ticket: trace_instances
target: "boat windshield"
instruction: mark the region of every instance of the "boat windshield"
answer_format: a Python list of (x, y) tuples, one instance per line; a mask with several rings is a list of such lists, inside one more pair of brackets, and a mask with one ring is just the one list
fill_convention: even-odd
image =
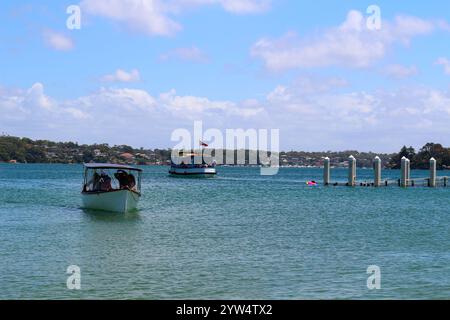
[(172, 159), (171, 163), (171, 167), (174, 168), (204, 168), (215, 167), (216, 164), (214, 160), (212, 163), (207, 163), (204, 158), (202, 154), (189, 153), (189, 154), (184, 153), (180, 153), (180, 155), (175, 159), (176, 161)]
[(141, 189), (141, 171), (119, 168), (85, 168), (83, 191), (86, 192), (105, 192), (119, 190), (129, 190), (140, 193)]

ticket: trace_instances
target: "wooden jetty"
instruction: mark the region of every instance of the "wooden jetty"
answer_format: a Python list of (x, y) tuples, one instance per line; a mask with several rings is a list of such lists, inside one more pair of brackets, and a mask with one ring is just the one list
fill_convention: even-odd
[(358, 182), (356, 174), (356, 159), (351, 155), (348, 159), (348, 178), (347, 182), (331, 182), (331, 166), (329, 157), (324, 158), (324, 165), (323, 180), (325, 186), (349, 186), (353, 187), (357, 186), (366, 187), (378, 187), (397, 186), (405, 188), (410, 187), (429, 187), (433, 188), (438, 187), (447, 187), (450, 181), (450, 177), (446, 176), (437, 176), (437, 171), (436, 160), (433, 158), (430, 159), (429, 177), (411, 178), (410, 160), (405, 157), (401, 159), (400, 179), (382, 179), (381, 159), (378, 156), (374, 158), (373, 162), (374, 170), (374, 176), (372, 181), (364, 181)]

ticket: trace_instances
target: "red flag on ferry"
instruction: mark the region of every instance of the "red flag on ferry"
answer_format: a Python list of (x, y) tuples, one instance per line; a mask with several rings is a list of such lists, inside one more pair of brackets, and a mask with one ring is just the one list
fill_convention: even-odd
[(207, 144), (200, 140), (201, 141), (199, 141), (201, 146), (204, 147), (208, 147), (208, 144)]

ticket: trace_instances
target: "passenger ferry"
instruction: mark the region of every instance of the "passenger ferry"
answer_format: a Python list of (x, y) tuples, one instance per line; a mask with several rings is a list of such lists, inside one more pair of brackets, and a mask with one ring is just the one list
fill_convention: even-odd
[[(212, 177), (216, 175), (215, 161), (211, 164), (207, 164), (204, 160), (202, 154), (191, 153), (187, 153), (181, 152), (179, 156), (180, 164), (175, 164), (172, 160), (171, 165), (169, 170), (169, 174), (173, 176), (179, 176), (202, 177)], [(195, 157), (201, 157), (201, 164), (196, 164)]]

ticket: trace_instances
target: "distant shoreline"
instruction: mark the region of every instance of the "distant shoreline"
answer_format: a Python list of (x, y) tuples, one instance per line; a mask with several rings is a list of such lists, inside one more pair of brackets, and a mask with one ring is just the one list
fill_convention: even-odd
[[(82, 163), (53, 163), (49, 162), (45, 163), (18, 163), (0, 162), (0, 165), (9, 165), (14, 166), (21, 165), (19, 166), (30, 165), (56, 165), (54, 166), (63, 165), (75, 165), (82, 166)], [(279, 166), (279, 168), (286, 169), (323, 169), (323, 166)], [(229, 165), (217, 165), (217, 167), (223, 167), (244, 168), (260, 168), (260, 165), (233, 165), (227, 164)], [(155, 167), (170, 167), (166, 164), (140, 164), (134, 166)], [(358, 169), (367, 170), (374, 170), (369, 167), (358, 167)], [(412, 170), (423, 171), (428, 171), (429, 169), (420, 168), (416, 168)], [(341, 169), (346, 170), (346, 167), (336, 167), (332, 166), (331, 169)], [(439, 171), (449, 171), (450, 168), (443, 168), (441, 169), (436, 169)], [(383, 168), (383, 170), (401, 170), (399, 169), (390, 168), (386, 167), (388, 168)]]
[[(2, 135), (0, 139), (0, 162), (10, 163), (79, 164), (92, 162), (137, 165), (170, 165), (173, 149), (152, 149), (136, 148), (126, 145), (94, 144), (90, 145), (84, 144), (80, 145), (75, 142), (57, 142), (45, 140), (40, 140)], [(433, 143), (428, 143), (416, 153), (414, 148), (404, 146), (399, 153), (388, 154), (369, 152), (360, 152), (356, 150), (315, 152), (295, 151), (282, 151), (278, 152), (279, 167), (310, 168), (318, 168), (323, 167), (324, 158), (328, 157), (333, 168), (347, 168), (349, 156), (355, 156), (358, 168), (372, 168), (374, 158), (378, 156), (381, 160), (383, 169), (396, 169), (400, 167), (401, 158), (405, 157), (411, 160), (411, 169), (428, 169), (430, 157), (434, 157), (437, 161), (437, 169), (450, 169), (450, 148), (446, 148), (439, 144)], [(234, 163), (238, 163), (238, 152), (243, 152), (245, 160), (243, 166), (256, 166), (264, 164), (260, 157), (259, 151), (255, 150), (234, 149), (223, 149), (205, 148), (211, 156), (219, 162), (223, 159), (229, 159), (230, 153), (234, 153)], [(242, 166), (242, 164), (235, 165), (232, 166)]]

